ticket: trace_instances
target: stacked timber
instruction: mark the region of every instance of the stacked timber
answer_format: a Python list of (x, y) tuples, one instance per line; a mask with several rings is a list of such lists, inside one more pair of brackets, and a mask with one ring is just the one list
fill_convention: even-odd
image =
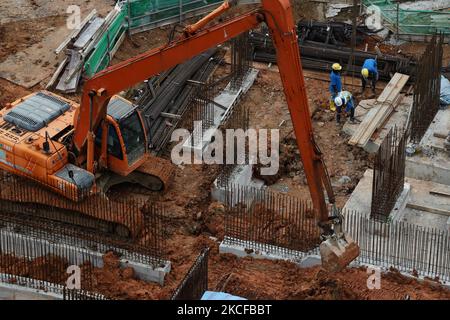
[[(75, 29), (60, 45), (55, 51), (56, 54), (65, 53), (65, 57), (60, 64), (45, 89), (55, 87), (59, 91), (65, 93), (74, 93), (77, 91), (83, 71), (83, 67), (85, 62), (107, 30), (110, 25), (121, 11), (115, 7), (105, 18), (99, 17), (95, 9), (82, 21), (79, 28)], [(110, 54), (113, 55), (123, 39), (123, 36), (116, 44)]]
[(377, 129), (381, 127), (389, 117), (403, 98), (401, 92), (410, 77), (404, 74), (396, 73), (380, 95), (371, 106), (366, 105), (365, 108), (370, 108), (370, 111), (365, 116), (348, 143), (351, 145), (356, 145), (364, 147)]

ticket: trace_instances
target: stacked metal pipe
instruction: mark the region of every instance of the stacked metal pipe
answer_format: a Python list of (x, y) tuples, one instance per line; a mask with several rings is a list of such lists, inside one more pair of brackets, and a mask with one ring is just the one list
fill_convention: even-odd
[[(213, 57), (217, 52), (216, 48), (207, 51), (197, 56), (192, 59), (169, 70), (156, 79), (151, 79), (147, 88), (137, 103), (143, 114), (146, 120), (147, 130), (149, 136), (150, 148), (154, 153), (159, 153), (165, 146), (169, 142), (171, 134), (178, 124), (189, 105), (192, 97), (195, 92), (195, 83), (203, 83), (209, 78), (217, 62)], [(155, 82), (160, 85), (155, 88)]]
[[(399, 72), (404, 74), (413, 75), (415, 67), (415, 62), (407, 58), (386, 55), (380, 56), (376, 54), (357, 50), (354, 53), (355, 60), (354, 65), (349, 69), (347, 65), (351, 54), (351, 49), (349, 48), (307, 40), (299, 44), (301, 54), (301, 61), (303, 68), (322, 71), (330, 71), (332, 63), (339, 62), (347, 72), (354, 72), (358, 75), (364, 60), (370, 58), (377, 59), (380, 78), (388, 81), (395, 72)], [(276, 56), (274, 47), (271, 38), (267, 33), (258, 31), (251, 31), (249, 42), (253, 49), (252, 57), (254, 61), (270, 63), (276, 63)]]

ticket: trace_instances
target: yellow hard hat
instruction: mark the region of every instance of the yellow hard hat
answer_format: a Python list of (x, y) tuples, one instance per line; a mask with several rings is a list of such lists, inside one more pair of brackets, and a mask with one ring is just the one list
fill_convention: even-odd
[(369, 70), (367, 68), (363, 68), (361, 71), (361, 73), (364, 78), (367, 78), (369, 75)]
[(338, 63), (334, 63), (332, 66), (332, 69), (336, 71), (338, 71), (342, 70), (342, 66)]

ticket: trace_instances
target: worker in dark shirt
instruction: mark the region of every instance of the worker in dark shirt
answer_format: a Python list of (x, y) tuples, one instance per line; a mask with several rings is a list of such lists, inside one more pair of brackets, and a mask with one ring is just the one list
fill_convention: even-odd
[(372, 90), (374, 95), (376, 94), (376, 82), (378, 81), (378, 77), (377, 62), (375, 59), (366, 59), (363, 64), (361, 72), (362, 90), (361, 94), (363, 94), (365, 90), (366, 85), (369, 80), (371, 81)]

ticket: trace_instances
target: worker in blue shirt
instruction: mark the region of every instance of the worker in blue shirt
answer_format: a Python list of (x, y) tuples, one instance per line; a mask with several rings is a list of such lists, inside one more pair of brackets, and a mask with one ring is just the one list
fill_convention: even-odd
[(342, 66), (338, 63), (334, 63), (332, 66), (332, 70), (330, 74), (330, 81), (329, 90), (331, 95), (330, 104), (330, 109), (335, 112), (336, 108), (334, 102), (334, 100), (342, 89), (341, 73), (340, 75), (340, 73), (342, 69)]
[(377, 62), (375, 59), (366, 59), (362, 67), (361, 73), (362, 89), (361, 94), (363, 94), (368, 80), (371, 80), (373, 94), (375, 95), (376, 93), (375, 88), (376, 90), (376, 82), (378, 81), (378, 77)]
[(349, 91), (341, 91), (336, 97), (334, 100), (337, 110), (336, 114), (336, 118), (337, 124), (340, 124), (342, 110), (344, 109), (346, 113), (350, 113), (350, 122), (355, 123), (355, 103), (354, 99), (352, 95)]

